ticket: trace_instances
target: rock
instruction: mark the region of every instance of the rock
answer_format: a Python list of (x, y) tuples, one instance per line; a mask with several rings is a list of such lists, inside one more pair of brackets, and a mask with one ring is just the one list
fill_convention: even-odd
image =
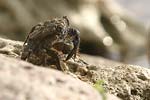
[(14, 57), (19, 57), (22, 49), (23, 42), (10, 40), (8, 39), (0, 38), (0, 53), (3, 54)]
[(116, 95), (116, 96), (121, 98), (124, 100), (150, 100), (150, 69), (149, 69), (142, 67), (134, 65), (123, 64), (107, 60), (99, 57), (96, 57), (84, 55), (82, 57), (86, 60), (84, 61), (91, 63), (96, 66), (99, 66), (96, 72), (97, 72), (98, 78), (97, 76), (97, 80), (103, 80), (104, 82), (103, 86), (109, 94), (110, 93)]
[[(90, 77), (85, 77), (90, 79), (89, 80), (89, 81), (93, 82), (91, 79), (99, 80), (103, 80), (104, 82), (103, 86), (106, 90), (108, 93), (113, 94), (123, 99), (124, 100), (149, 100), (150, 94), (150, 69), (144, 68), (139, 66), (123, 64), (116, 62), (97, 57), (90, 56), (86, 55), (81, 55), (81, 58), (84, 59), (85, 63), (87, 62), (92, 65), (88, 65), (89, 69), (97, 68), (93, 70), (92, 76)], [(36, 78), (39, 77), (39, 79), (44, 78), (50, 78), (47, 76), (52, 76), (51, 73), (56, 73), (54, 72), (55, 71), (49, 72), (50, 69), (43, 68), (39, 67), (35, 67), (33, 69), (29, 67), (28, 66), (32, 66), (31, 64), (28, 64), (24, 62), (2, 56), (0, 58), (0, 63), (2, 66), (1, 71), (2, 69), (1, 76), (0, 80), (1, 79), (5, 80), (6, 84), (8, 82), (15, 84), (14, 85), (18, 83), (21, 84), (32, 84), (25, 81), (26, 80), (31, 80), (30, 78), (35, 77), (33, 76), (34, 74)], [(2, 53), (8, 56), (9, 57), (14, 57), (12, 56), (19, 58), (19, 53), (13, 52), (16, 50), (21, 53), (22, 43), (18, 41), (14, 41), (1, 38), (0, 39), (0, 51), (4, 51), (0, 53)], [(81, 64), (81, 62), (76, 62), (76, 63), (72, 60), (71, 60), (66, 64), (70, 67), (81, 67), (81, 65), (87, 66), (85, 65), (87, 64)], [(10, 73), (8, 69), (9, 76), (11, 78), (5, 78), (8, 77), (4, 70), (3, 69), (8, 68), (10, 67), (14, 72)], [(28, 71), (23, 71), (27, 69), (32, 69), (30, 74), (31, 75), (27, 75)], [(46, 70), (43, 72), (37, 72), (32, 71), (32, 70), (36, 70), (40, 71)], [(23, 75), (25, 75), (24, 78), (25, 76), (24, 81), (20, 79), (23, 79)], [(58, 75), (54, 74), (56, 75), (54, 78), (60, 74), (57, 71)], [(60, 77), (64, 76), (65, 78), (65, 75), (61, 74)], [(20, 87), (19, 87), (15, 90), (20, 90)], [(28, 67), (20, 67), (19, 66), (26, 66)], [(40, 85), (44, 88), (46, 86)], [(16, 71), (17, 67), (18, 66), (18, 71)], [(37, 77), (35, 74), (32, 73), (37, 73)], [(31, 83), (34, 84), (40, 84), (38, 83)], [(7, 53), (3, 53), (4, 52), (9, 52)], [(19, 72), (20, 69), (22, 71), (20, 72)], [(16, 88), (12, 88), (10, 89), (14, 89)], [(1, 84), (0, 86), (3, 87)], [(14, 69), (12, 68), (16, 68), (16, 69)], [(17, 79), (14, 78), (17, 77)], [(4, 68), (2, 67), (5, 66)], [(42, 74), (45, 73), (44, 75)], [(23, 81), (22, 83), (20, 82)]]
[[(89, 85), (87, 83), (83, 82), (78, 79), (73, 78), (70, 76), (58, 71), (50, 69), (51, 68), (45, 68), (41, 66), (36, 66), (20, 60), (21, 59), (15, 59), (15, 57), (19, 58), (19, 53), (14, 52), (14, 50), (18, 50), (19, 52), (21, 51), (22, 43), (18, 41), (14, 41), (0, 38), (1, 51), (3, 50), (0, 55), (0, 65), (1, 63), (0, 70), (0, 100), (103, 100), (101, 95), (94, 89)], [(106, 93), (107, 100), (119, 100), (118, 98), (113, 95), (107, 94)], [(7, 53), (2, 53), (4, 52), (9, 52)]]
[[(93, 69), (96, 65), (96, 69), (95, 69), (90, 73), (91, 77), (85, 77), (90, 79), (88, 79), (87, 83), (89, 83), (89, 81), (94, 82), (93, 79), (96, 81), (97, 80), (103, 80), (104, 82), (103, 86), (106, 90), (108, 93), (113, 94), (123, 99), (124, 100), (149, 100), (150, 94), (150, 69), (149, 69), (134, 65), (129, 65), (116, 62), (108, 60), (98, 57), (91, 56), (85, 55), (81, 55), (81, 58), (85, 60), (84, 61), (85, 63), (88, 62), (87, 66), (91, 68), (88, 69)], [(4, 51), (0, 53), (2, 53), (8, 56), (19, 58), (19, 53), (13, 52), (16, 50), (21, 53), (22, 43), (23, 42), (9, 40), (1, 38), (0, 39), (0, 51)], [(31, 64), (27, 64), (24, 62), (2, 56), (1, 58), (0, 56), (0, 64), (3, 65), (14, 66), (14, 68), (16, 68), (15, 66), (23, 66), (27, 66), (27, 65), (31, 66)], [(80, 62), (76, 62), (76, 63), (72, 60), (71, 60), (66, 63), (69, 67), (73, 67), (73, 68), (77, 67), (86, 66), (86, 64), (83, 64)], [(0, 79), (6, 80), (7, 74), (3, 73), (1, 78)], [(16, 73), (17, 75), (17, 72), (20, 74), (16, 76), (15, 77), (20, 77), (19, 80), (22, 79), (20, 73), (22, 73), (17, 71), (13, 70), (16, 71), (11, 73)], [(13, 79), (14, 77), (11, 77), (15, 75), (9, 75), (11, 76), (10, 81), (17, 80), (17, 82), (19, 81), (17, 79)], [(34, 67), (34, 68), (42, 71), (45, 68)], [(29, 76), (23, 72), (28, 78), (27, 79), (28, 81)], [(41, 77), (48, 77), (46, 76), (38, 76)], [(22, 69), (20, 70), (25, 70), (21, 68), (23, 67), (19, 67)], [(30, 67), (26, 67), (29, 69), (30, 69)], [(52, 72), (54, 71), (50, 72), (48, 73), (54, 73)], [(8, 52), (9, 53), (4, 53), (4, 52)], [(23, 82), (22, 84), (25, 84), (26, 82), (25, 83)], [(74, 76), (76, 75), (72, 75), (70, 76)], [(3, 68), (2, 66), (1, 71)], [(46, 72), (43, 73), (47, 73), (47, 70)], [(20, 82), (18, 83), (20, 84), (21, 84)], [(16, 83), (14, 83), (14, 84), (18, 84)], [(8, 67), (3, 67), (6, 68)], [(45, 69), (48, 70), (50, 69)]]
[[(86, 66), (91, 67), (88, 69), (94, 69), (96, 65), (96, 69), (93, 70), (94, 74), (93, 73), (91, 77), (88, 77), (90, 82), (94, 82), (89, 78), (95, 78), (95, 80), (103, 80), (104, 82), (103, 86), (106, 90), (108, 93), (113, 94), (123, 99), (124, 100), (149, 100), (150, 94), (150, 69), (144, 68), (139, 66), (133, 65), (124, 64), (108, 60), (102, 58), (85, 55), (81, 55), (81, 58), (85, 60), (83, 61), (86, 63), (88, 62), (89, 64), (83, 64), (80, 62), (75, 62), (71, 60), (66, 63), (69, 67), (77, 67)], [(38, 83), (32, 83), (32, 85), (37, 84), (33, 86), (35, 86), (41, 82), (41, 76), (43, 80), (44, 83), (46, 77), (46, 79), (52, 76), (51, 74), (55, 72), (56, 71), (50, 71), (52, 70), (46, 68), (36, 67), (32, 68), (27, 66), (33, 66), (30, 64), (28, 64), (22, 61), (19, 61), (11, 58), (7, 58), (1, 55), (0, 59), (0, 63), (2, 66), (0, 69), (2, 74), (0, 74), (1, 76), (0, 80), (1, 79), (7, 83), (10, 81), (11, 85), (13, 85), (12, 83), (19, 85), (20, 84), (29, 84), (29, 83), (25, 81), (25, 80), (29, 80), (34, 79), (34, 74), (36, 80), (38, 76), (39, 77), (40, 81), (32, 81)], [(18, 58), (19, 58), (19, 53), (13, 52), (16, 50), (21, 53), (22, 43), (20, 42), (14, 41), (1, 38), (0, 39), (0, 47), (1, 45), (0, 51), (2, 50), (4, 51), (0, 53), (2, 53), (8, 56), (14, 56)], [(66, 76), (65, 75), (61, 73), (61, 74), (57, 71), (58, 75), (56, 74), (53, 76), (55, 77), (60, 75), (62, 78)], [(12, 68), (10, 73), (8, 69), (6, 74), (4, 70), (5, 69), (10, 68), (8, 67)], [(8, 74), (9, 73), (10, 78), (6, 78)], [(24, 81), (20, 79), (23, 79), (23, 75), (25, 75), (24, 77)], [(20, 87), (19, 87), (15, 90), (20, 90)], [(40, 85), (44, 88), (46, 86)], [(37, 73), (37, 76), (35, 75), (34, 73)], [(81, 84), (83, 83), (81, 82), (77, 82)], [(8, 53), (3, 53), (4, 52), (10, 52)], [(23, 67), (18, 67), (20, 66), (25, 66)], [(17, 80), (19, 84), (16, 83)], [(28, 67), (26, 69), (25, 65), (26, 66)], [(28, 72), (29, 69), (30, 75)], [(90, 99), (93, 100), (97, 100), (95, 99)], [(78, 79), (75, 81), (79, 81)], [(2, 84), (2, 82), (0, 82), (0, 84)], [(12, 88), (10, 89), (14, 89), (16, 88)], [(33, 71), (31, 70), (36, 70), (34, 71), (36, 72)], [(21, 70), (21, 72), (18, 71)], [(14, 78), (17, 77), (17, 79)], [(9, 79), (11, 79), (10, 80), (6, 80)], [(2, 87), (4, 86), (0, 85)], [(15, 68), (17, 69), (12, 69)]]
[(45, 68), (35, 66), (22, 61), (21, 61), (11, 58), (6, 57), (2, 55), (0, 55), (0, 65), (1, 63), (0, 70), (0, 100), (102, 100), (102, 99), (98, 92), (95, 90), (90, 86), (83, 82), (82, 82), (79, 80), (72, 78), (69, 76), (57, 71)]

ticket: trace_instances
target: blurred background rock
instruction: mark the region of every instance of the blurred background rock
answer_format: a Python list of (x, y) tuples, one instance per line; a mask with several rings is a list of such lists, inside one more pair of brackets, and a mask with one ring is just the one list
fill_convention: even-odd
[[(145, 25), (142, 23), (147, 21), (145, 15), (144, 11), (148, 10), (143, 7), (143, 10), (140, 9), (142, 4), (141, 5), (140, 0), (0, 0), (0, 33), (1, 37), (9, 38), (23, 41), (26, 35), (34, 25), (42, 21), (50, 19), (56, 17), (60, 17), (66, 14), (70, 20), (72, 25), (80, 30), (81, 41), (80, 52), (89, 54), (97, 56), (100, 56), (119, 61), (132, 64), (136, 64), (148, 67), (146, 52), (147, 48), (146, 44), (147, 42)], [(145, 1), (146, 5), (149, 0), (142, 0), (141, 2)], [(138, 15), (138, 17), (135, 16)]]

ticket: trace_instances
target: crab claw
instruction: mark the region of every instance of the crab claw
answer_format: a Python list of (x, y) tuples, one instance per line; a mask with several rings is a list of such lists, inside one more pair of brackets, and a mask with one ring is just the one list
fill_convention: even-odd
[(75, 59), (76, 57), (76, 55), (79, 48), (80, 43), (80, 39), (79, 34), (80, 33), (77, 29), (69, 28), (68, 31), (68, 35), (74, 40), (72, 40), (74, 47), (70, 52), (67, 57), (66, 60), (66, 61), (69, 60), (73, 55)]

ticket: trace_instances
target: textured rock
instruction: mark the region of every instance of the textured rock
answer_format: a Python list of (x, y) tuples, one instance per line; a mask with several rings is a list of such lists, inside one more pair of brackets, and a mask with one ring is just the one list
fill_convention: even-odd
[(150, 100), (150, 69), (149, 69), (134, 65), (131, 65), (123, 64), (111, 61), (97, 57), (95, 57), (84, 55), (83, 57), (86, 61), (95, 65), (99, 66), (96, 72), (97, 72), (98, 78), (97, 76), (97, 80), (103, 80), (104, 82), (104, 84), (103, 85), (106, 90), (106, 91), (119, 97), (123, 99), (124, 100)]
[[(89, 85), (88, 84), (81, 81), (79, 79), (70, 77), (70, 76), (58, 71), (47, 68), (36, 66), (20, 60), (19, 55), (21, 51), (22, 45), (22, 43), (18, 41), (14, 41), (1, 38), (0, 39), (0, 65), (1, 63), (0, 70), (0, 100), (103, 100), (101, 95), (94, 89)], [(119, 100), (116, 96), (108, 94), (106, 94), (107, 100)], [(11, 57), (15, 57), (19, 59), (16, 59)]]
[(46, 69), (48, 68), (37, 67), (28, 63), (11, 58), (6, 57), (2, 55), (0, 55), (0, 65), (1, 63), (0, 70), (0, 100), (102, 100), (101, 97), (97, 91), (92, 88), (92, 87), (81, 81), (70, 77), (60, 72), (54, 70)]
[[(150, 100), (150, 69), (147, 69), (139, 66), (123, 64), (111, 61), (97, 57), (94, 57), (85, 55), (81, 55), (81, 58), (85, 60), (84, 61), (89, 63), (93, 65), (90, 66), (89, 64), (88, 67), (96, 66), (97, 69), (95, 70), (96, 74), (96, 79), (99, 80), (103, 80), (104, 82), (104, 84), (103, 85), (107, 92), (115, 95), (123, 99), (124, 100)], [(28, 69), (33, 69), (29, 67), (28, 66), (29, 64), (26, 65), (25, 62), (19, 61), (11, 60), (13, 59), (8, 60), (8, 58), (2, 56), (0, 60), (1, 61), (0, 64), (3, 65), (12, 66), (12, 68), (16, 68), (16, 69), (12, 69), (12, 72), (9, 72), (9, 69), (8, 71), (9, 75), (10, 76), (7, 76), (8, 74), (4, 73), (6, 71), (1, 71), (3, 72), (0, 76), (1, 77), (0, 79), (3, 79), (3, 82), (0, 82), (1, 84), (4, 83), (13, 83), (14, 81), (14, 84), (10, 84), (12, 85), (16, 85), (17, 83), (22, 84), (30, 84), (27, 82), (31, 82), (32, 78), (34, 75), (34, 71)], [(16, 51), (21, 52), (20, 48), (22, 43), (8, 40), (4, 39), (0, 39), (0, 45), (2, 45), (1, 47), (0, 50), (6, 51), (10, 53), (6, 53), (9, 57), (9, 54), (13, 54), (18, 55), (15, 57), (19, 57), (19, 53), (14, 52), (14, 50), (18, 50)], [(35, 72), (35, 74), (37, 69), (40, 72), (37, 72), (39, 76), (34, 76), (36, 77), (38, 77), (43, 80), (40, 82), (44, 82), (45, 78), (49, 78), (53, 72), (49, 72), (48, 68), (46, 71), (44, 68), (35, 68), (34, 66)], [(79, 67), (81, 66), (80, 62), (75, 63), (71, 60), (68, 62), (67, 63), (70, 68), (72, 64), (75, 67)], [(29, 70), (30, 74), (31, 75), (26, 74), (29, 72), (19, 71), (14, 71), (18, 69), (14, 66), (21, 66), (22, 63), (22, 66), (26, 66), (28, 67), (21, 67), (17, 70)], [(31, 85), (38, 87), (35, 85), (39, 84), (38, 78), (37, 80), (32, 82), (38, 82)], [(61, 76), (62, 78), (65, 77), (63, 74), (58, 74), (54, 74), (58, 77)], [(17, 90), (20, 90), (19, 84), (18, 86), (17, 88), (13, 88), (8, 86), (9, 88)], [(6, 77), (11, 77), (12, 79), (12, 81), (6, 80), (7, 79)], [(3, 70), (8, 68), (10, 67), (2, 67), (1, 70)], [(71, 85), (75, 86), (75, 82), (74, 80), (73, 82), (74, 84), (69, 83)], [(21, 77), (19, 78), (13, 79), (16, 77)], [(46, 87), (42, 85), (41, 85), (39, 86)], [(31, 81), (26, 81), (24, 80), (29, 80)], [(79, 85), (82, 86), (82, 83)], [(90, 99), (93, 100), (97, 100), (95, 99)], [(4, 48), (8, 48), (6, 49), (4, 50)], [(23, 76), (26, 78), (22, 78)], [(24, 85), (23, 88), (24, 86), (26, 90), (26, 88)], [(17, 46), (17, 47), (15, 46), (16, 44)], [(19, 75), (16, 74), (19, 73)], [(67, 84), (69, 84), (68, 83), (64, 83)], [(0, 85), (2, 87), (4, 86)], [(2, 44), (7, 44), (5, 45)], [(85, 65), (87, 64), (82, 64)], [(44, 72), (42, 71), (45, 70)], [(45, 73), (44, 75), (42, 74)], [(42, 90), (37, 90), (40, 91)], [(16, 92), (19, 93), (21, 92)]]
[(0, 53), (3, 54), (14, 57), (19, 57), (21, 52), (22, 46), (23, 43), (19, 41), (15, 41), (7, 39), (1, 38), (0, 39)]

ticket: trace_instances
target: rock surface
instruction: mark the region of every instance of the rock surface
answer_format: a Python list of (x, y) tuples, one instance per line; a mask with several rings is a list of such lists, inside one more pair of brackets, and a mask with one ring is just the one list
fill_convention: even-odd
[(10, 56), (15, 57), (19, 57), (22, 49), (22, 46), (23, 42), (10, 40), (8, 39), (0, 38), (0, 53), (3, 54), (4, 54), (10, 57)]
[(81, 81), (70, 77), (57, 71), (48, 69), (47, 68), (37, 67), (35, 66), (22, 61), (16, 60), (15, 59), (6, 57), (2, 55), (0, 55), (0, 65), (1, 63), (0, 70), (0, 100), (102, 100), (102, 99), (98, 92), (92, 88), (92, 87)]
[[(106, 90), (107, 92), (115, 95), (123, 99), (124, 100), (150, 100), (150, 70), (139, 66), (123, 64), (107, 60), (102, 58), (89, 56), (85, 55), (81, 55), (81, 58), (85, 60), (84, 61), (89, 63), (93, 65), (97, 68), (94, 72), (96, 76), (93, 77), (97, 79), (95, 80), (103, 80), (104, 82), (103, 86)], [(71, 84), (66, 82), (65, 84), (61, 85), (58, 84), (62, 82), (59, 79), (60, 82), (55, 81), (59, 78), (63, 80), (66, 79), (67, 81), (67, 78), (63, 78), (66, 77), (70, 77), (65, 75), (58, 72), (52, 71), (49, 69), (37, 67), (33, 67), (33, 68), (27, 66), (33, 66), (30, 64), (28, 64), (22, 61), (19, 61), (11, 58), (7, 58), (3, 56), (2, 56), (0, 61), (1, 65), (8, 66), (8, 67), (0, 67), (2, 71), (1, 72), (0, 76), (3, 81), (4, 82), (0, 82), (0, 83), (4, 85), (0, 85), (2, 88), (6, 85), (8, 89), (20, 90), (21, 88), (22, 87), (18, 85), (24, 84), (28, 84), (28, 82), (24, 80), (29, 80), (30, 84), (29, 86), (31, 89), (32, 85), (31, 87), (31, 82), (34, 88), (32, 88), (35, 91), (30, 93), (32, 94), (33, 92), (33, 98), (36, 89), (40, 92), (40, 95), (37, 95), (42, 97), (41, 95), (41, 91), (44, 91), (45, 87), (45, 85), (41, 85), (42, 89), (38, 90), (40, 88), (36, 85), (41, 83), (43, 84), (47, 84), (47, 81), (48, 82), (53, 85), (53, 81), (56, 85), (58, 82), (57, 89), (59, 86), (65, 88), (66, 84), (70, 85), (74, 87), (76, 86), (76, 82), (80, 84), (81, 87), (75, 87), (77, 88), (81, 88), (82, 91), (82, 82), (78, 80), (78, 79), (74, 81), (74, 79), (69, 79), (71, 81)], [(0, 51), (4, 49), (9, 53), (3, 53), (9, 55), (9, 54), (13, 54), (18, 55), (18, 56), (15, 57), (19, 57), (19, 54), (13, 51), (16, 50), (21, 53), (21, 45), (22, 43), (9, 40), (3, 39), (0, 38), (0, 45), (5, 44), (7, 44), (5, 46), (1, 46), (1, 47)], [(10, 83), (8, 82), (12, 83), (9, 85), (15, 86), (18, 82), (17, 88), (12, 87), (6, 84)], [(96, 98), (100, 98), (95, 93), (95, 99), (88, 99), (91, 100), (97, 100)], [(74, 66), (81, 66), (79, 61), (78, 63), (74, 64)], [(88, 91), (84, 93), (89, 93), (89, 94), (93, 92)], [(68, 97), (69, 99), (70, 100), (75, 100), (72, 98)], [(74, 63), (71, 59), (68, 63), (72, 62), (73, 63)], [(21, 80), (23, 76), (26, 78), (22, 80)], [(26, 91), (27, 91), (25, 86), (23, 86), (25, 90)], [(56, 93), (53, 88), (52, 92)], [(11, 95), (12, 97), (12, 94), (4, 94), (7, 95)], [(86, 86), (93, 91), (90, 87)], [(48, 94), (47, 93), (46, 91), (44, 95)], [(16, 94), (21, 92), (15, 92)], [(12, 68), (10, 71), (9, 67)], [(23, 67), (18, 67), (22, 65)], [(33, 70), (35, 70), (35, 75)], [(52, 76), (54, 78), (49, 78)], [(17, 78), (15, 80), (15, 77), (19, 77)], [(59, 89), (59, 93), (60, 91), (62, 89)], [(65, 91), (70, 91), (69, 89)], [(18, 98), (21, 97), (22, 96), (18, 96)], [(6, 78), (6, 77), (10, 77), (11, 78)], [(10, 79), (11, 80), (6, 80), (6, 79)], [(53, 80), (51, 83), (51, 79)], [(71, 94), (70, 92), (70, 96), (72, 96)], [(36, 88), (35, 87), (38, 87), (38, 89)], [(77, 92), (78, 90), (75, 89)], [(73, 81), (74, 84), (72, 84)], [(76, 100), (78, 100), (77, 97)], [(17, 44), (17, 49), (16, 47)], [(10, 62), (12, 63), (7, 63)], [(3, 71), (6, 70), (8, 71)], [(30, 81), (33, 80), (35, 81)], [(89, 98), (91, 97), (86, 97)]]
[[(101, 95), (94, 89), (89, 85), (87, 83), (83, 82), (78, 79), (73, 78), (61, 72), (47, 68), (39, 67), (20, 60), (21, 59), (15, 59), (11, 57), (14, 57), (19, 58), (19, 55), (21, 51), (22, 43), (18, 41), (14, 41), (1, 38), (0, 39), (0, 65), (1, 63), (0, 70), (0, 100), (103, 100)], [(119, 100), (118, 98), (112, 95), (108, 94), (106, 94), (107, 100)]]
[[(85, 55), (83, 57), (86, 61), (95, 65), (99, 66), (96, 72), (97, 72), (98, 78), (97, 76), (97, 80), (103, 80), (104, 82), (103, 86), (107, 91), (108, 92), (117, 96), (123, 99), (124, 100), (150, 100), (150, 69), (149, 69), (134, 65), (131, 65), (123, 64), (111, 61), (97, 57), (93, 57)], [(93, 62), (95, 63), (92, 63)]]

